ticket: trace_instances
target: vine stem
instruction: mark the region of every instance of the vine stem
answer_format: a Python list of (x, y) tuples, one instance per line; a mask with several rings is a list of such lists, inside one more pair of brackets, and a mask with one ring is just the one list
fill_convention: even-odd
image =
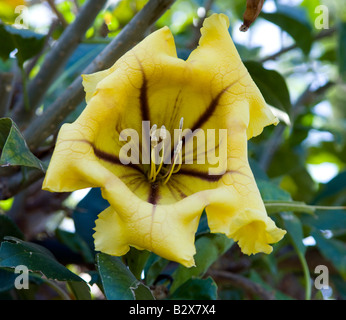
[[(301, 263), (303, 270), (305, 285), (305, 300), (311, 300), (311, 284), (310, 273), (308, 265), (304, 255), (301, 251), (296, 248), (295, 249), (298, 257)], [(295, 244), (294, 246), (295, 247)]]

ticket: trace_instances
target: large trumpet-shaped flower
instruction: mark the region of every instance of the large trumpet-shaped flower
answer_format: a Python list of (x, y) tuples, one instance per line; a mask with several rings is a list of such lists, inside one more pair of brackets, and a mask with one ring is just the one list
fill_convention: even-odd
[(47, 191), (70, 191), (90, 187), (101, 187), (103, 196), (111, 205), (97, 217), (94, 237), (96, 250), (119, 256), (125, 254), (131, 246), (152, 251), (161, 256), (189, 267), (194, 265), (194, 240), (200, 217), (205, 208), (211, 232), (224, 234), (238, 242), (243, 252), (250, 255), (259, 252), (271, 253), (271, 244), (280, 240), (285, 233), (268, 217), (247, 159), (247, 140), (261, 133), (264, 127), (277, 122), (241, 61), (228, 32), (229, 23), (226, 15), (216, 13), (204, 21), (198, 48), (194, 50), (186, 61), (178, 59), (173, 37), (169, 29), (165, 27), (151, 34), (116, 62), (110, 69), (84, 76), (87, 106), (76, 121), (62, 126), (43, 186)]

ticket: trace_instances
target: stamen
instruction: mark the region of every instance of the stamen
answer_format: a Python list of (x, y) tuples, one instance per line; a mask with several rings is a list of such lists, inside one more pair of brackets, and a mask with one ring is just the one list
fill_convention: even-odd
[[(174, 172), (174, 168), (176, 164), (178, 158), (181, 153), (182, 147), (182, 140), (180, 140), (174, 153), (174, 159), (172, 164), (170, 168), (167, 172), (165, 176), (168, 174), (168, 175), (164, 181), (163, 184), (166, 184), (170, 178), (171, 176)], [(180, 162), (178, 169), (180, 169), (181, 164)]]
[(165, 141), (164, 141), (166, 138), (166, 129), (164, 125), (162, 125), (160, 132), (160, 136), (163, 142), (162, 148), (162, 152), (161, 159), (159, 166), (155, 174), (155, 178), (157, 175), (160, 171), (163, 165), (164, 159), (164, 149)]
[[(167, 133), (164, 125), (161, 126), (159, 137), (157, 134), (157, 126), (158, 125), (154, 124), (150, 131), (151, 143), (151, 151), (150, 172), (148, 172), (148, 179), (150, 182), (154, 182), (162, 169), (164, 161), (165, 151), (165, 141)], [(164, 175), (160, 175), (160, 179), (164, 180), (162, 184), (166, 184), (172, 175), (180, 170), (182, 163), (182, 150), (183, 140), (182, 138), (183, 118), (181, 118), (179, 124), (179, 130), (178, 143), (174, 151), (173, 156), (172, 162), (167, 171), (166, 167)], [(156, 168), (157, 163), (156, 162), (156, 149), (158, 142), (161, 137), (163, 145), (162, 146), (161, 157), (160, 162), (157, 169)], [(179, 165), (176, 167), (177, 163)]]
[(156, 175), (155, 176), (156, 171), (155, 160), (155, 147), (156, 147), (158, 142), (156, 141), (158, 140), (156, 134), (157, 126), (155, 123), (150, 130), (151, 146), (151, 151), (150, 168), (150, 172), (148, 177), (149, 181), (155, 181)]
[(151, 158), (150, 173), (148, 178), (150, 182), (154, 182), (161, 169), (163, 165), (164, 157), (164, 141), (166, 137), (166, 129), (164, 125), (161, 127), (159, 136), (162, 140), (163, 142), (162, 149), (162, 153), (160, 163), (158, 169), (156, 169), (156, 150), (155, 150), (158, 144), (159, 139), (156, 134), (157, 126), (158, 125), (154, 124), (150, 131), (151, 139)]
[[(163, 183), (164, 184), (166, 184), (170, 178), (173, 173), (177, 173), (180, 169), (182, 164), (182, 143), (183, 145), (182, 138), (182, 131), (184, 118), (183, 117), (180, 119), (179, 126), (179, 132), (178, 143), (176, 149), (174, 150), (173, 157), (173, 161), (171, 165), (165, 174), (164, 173), (163, 179), (165, 179)], [(175, 166), (177, 163), (179, 157), (178, 166), (174, 171)]]

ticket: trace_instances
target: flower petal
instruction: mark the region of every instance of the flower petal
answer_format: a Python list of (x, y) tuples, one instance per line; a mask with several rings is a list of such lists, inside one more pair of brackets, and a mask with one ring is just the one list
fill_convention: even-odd
[[(101, 213), (96, 221), (95, 234), (93, 235), (95, 240), (95, 248), (105, 253), (118, 256), (126, 253), (131, 246), (135, 247), (140, 250), (145, 249), (149, 250), (169, 260), (178, 262), (187, 267), (195, 266), (193, 257), (195, 253), (194, 240), (198, 225), (200, 212), (192, 211), (195, 213), (186, 215), (185, 212), (176, 212), (174, 207), (149, 205), (148, 203), (140, 202), (138, 207), (132, 205), (130, 209), (125, 205), (122, 209), (117, 202), (117, 207), (118, 211), (110, 207)], [(110, 193), (109, 189), (103, 192)], [(189, 208), (189, 210), (194, 210), (194, 208)]]
[(251, 78), (247, 70), (243, 64), (228, 32), (229, 21), (226, 15), (222, 14), (214, 14), (204, 21), (198, 48), (192, 52), (187, 61), (192, 65), (192, 67), (200, 72), (202, 77), (208, 77), (216, 91), (214, 94), (221, 92), (227, 88), (227, 96), (233, 100), (232, 108), (236, 108), (241, 112), (240, 107), (236, 104), (246, 99), (249, 103), (250, 112), (249, 115), (249, 121), (247, 129), (247, 135), (248, 139), (261, 133), (264, 127), (269, 125), (278, 123), (278, 119), (274, 116), (269, 108), (266, 104), (259, 90)]

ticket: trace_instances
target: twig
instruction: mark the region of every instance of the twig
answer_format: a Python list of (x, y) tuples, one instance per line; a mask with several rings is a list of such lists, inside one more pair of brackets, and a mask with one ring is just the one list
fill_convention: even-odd
[(48, 3), (52, 10), (56, 15), (62, 25), (64, 29), (68, 27), (68, 24), (66, 20), (62, 14), (57, 8), (54, 0), (47, 0)]
[(249, 293), (257, 296), (264, 300), (273, 300), (275, 299), (274, 294), (266, 290), (261, 286), (259, 284), (255, 283), (248, 279), (240, 275), (225, 271), (219, 270), (209, 270), (208, 273), (210, 275), (215, 279), (217, 278), (228, 281), (230, 283), (235, 286), (244, 290)]
[(31, 59), (25, 68), (26, 75), (29, 77), (30, 73), (35, 66), (38, 61), (43, 54), (44, 52), (47, 48), (49, 44), (49, 41), (54, 31), (58, 25), (58, 20), (54, 19), (52, 22), (45, 38), (45, 42), (42, 49), (36, 56)]
[(13, 73), (0, 73), (0, 118), (4, 116), (6, 116), (11, 100), (13, 92), (14, 84), (14, 78), (15, 78)]
[[(150, 0), (145, 6), (124, 28), (119, 34), (82, 73), (88, 74), (99, 71), (107, 68), (113, 65), (117, 59), (134, 46), (138, 42), (144, 38), (146, 32), (151, 26), (170, 6), (175, 0)], [(24, 133), (27, 142), (32, 151), (36, 148), (50, 135), (56, 130), (69, 113), (73, 111), (84, 99), (84, 94), (81, 77), (77, 77), (74, 81), (65, 91), (42, 115), (35, 118)]]
[(69, 58), (83, 38), (85, 33), (91, 25), (99, 12), (107, 0), (89, 0), (83, 7), (73, 23), (67, 27), (53, 48), (47, 55), (36, 77), (29, 83), (28, 88), (30, 110), (24, 112), (23, 108), (24, 104), (22, 98), (15, 107), (15, 113), (13, 117), (16, 123), (20, 126), (24, 122), (28, 122), (34, 114), (37, 107), (42, 100), (47, 90)]
[(41, 170), (33, 169), (27, 172), (25, 179), (23, 176), (23, 172), (19, 172), (10, 177), (6, 178), (1, 177), (0, 186), (0, 200), (8, 199), (17, 194), (44, 176), (44, 174)]
[[(295, 49), (298, 47), (296, 43), (295, 43), (291, 45), (283, 48), (279, 51), (275, 53), (260, 60), (261, 63), (263, 63), (270, 60), (274, 60), (283, 54), (290, 51)], [(321, 32), (314, 37), (315, 42), (317, 40), (319, 40), (328, 37), (332, 35), (336, 32), (336, 28), (329, 28), (331, 29), (321, 31)]]

